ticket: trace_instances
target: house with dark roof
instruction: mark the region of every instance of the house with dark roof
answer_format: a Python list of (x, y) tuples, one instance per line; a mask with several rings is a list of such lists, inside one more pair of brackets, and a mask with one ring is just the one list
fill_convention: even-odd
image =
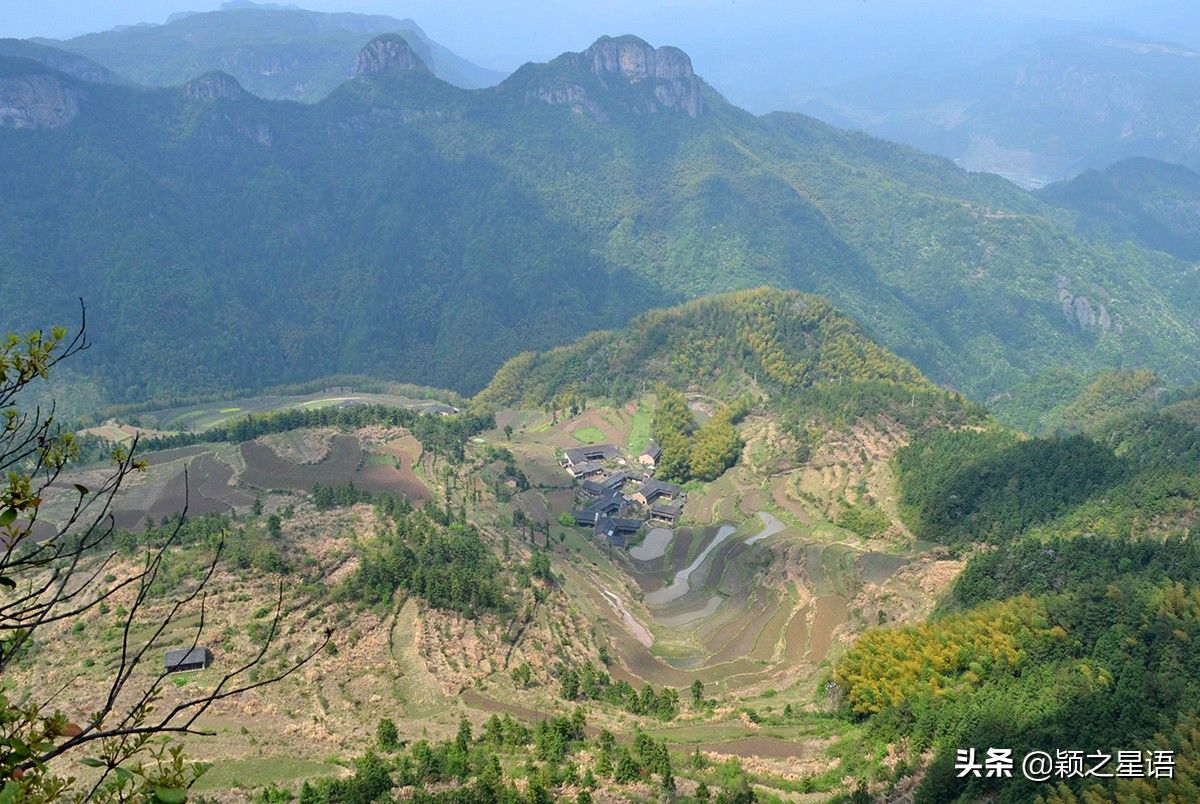
[(639, 519), (618, 518), (607, 516), (598, 520), (595, 524), (593, 534), (604, 538), (615, 547), (624, 547), (629, 536), (637, 532), (645, 522)]
[(682, 504), (665, 503), (660, 502), (652, 505), (650, 509), (650, 515), (652, 519), (664, 522), (672, 525), (682, 513), (683, 508)]
[(583, 509), (573, 513), (576, 523), (580, 525), (593, 525), (599, 518), (617, 514), (627, 505), (627, 501), (619, 490), (609, 490), (601, 495), (595, 502)]
[(213, 657), (211, 651), (206, 647), (199, 646), (189, 649), (167, 650), (165, 657), (165, 669), (167, 673), (192, 670), (205, 669), (212, 663)]
[(579, 491), (582, 496), (593, 499), (599, 497), (605, 493), (606, 489), (600, 482), (593, 480), (583, 480), (579, 485)]
[(650, 441), (645, 449), (638, 458), (639, 463), (651, 471), (655, 469), (658, 461), (661, 455), (661, 449), (655, 442)]
[(602, 488), (606, 490), (618, 490), (624, 486), (629, 480), (633, 479), (633, 475), (627, 472), (622, 471), (614, 474), (601, 481)]
[(603, 462), (599, 461), (582, 461), (572, 464), (567, 467), (567, 471), (576, 479), (598, 474), (602, 472), (604, 468)]
[(569, 469), (575, 465), (587, 462), (602, 462), (615, 459), (620, 453), (613, 444), (595, 444), (564, 450), (564, 466)]
[(682, 490), (678, 485), (652, 479), (646, 479), (634, 493), (630, 495), (630, 499), (644, 505), (650, 505), (660, 498), (665, 497), (669, 499), (673, 499), (681, 494)]

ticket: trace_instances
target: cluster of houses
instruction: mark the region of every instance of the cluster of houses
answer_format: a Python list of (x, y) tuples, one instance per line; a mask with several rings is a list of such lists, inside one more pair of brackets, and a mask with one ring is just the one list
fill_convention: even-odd
[(599, 444), (565, 450), (562, 466), (578, 482), (579, 496), (589, 502), (586, 506), (572, 513), (577, 525), (593, 528), (593, 535), (604, 539), (613, 546), (624, 547), (629, 537), (651, 520), (669, 525), (674, 524), (683, 511), (683, 493), (680, 486), (654, 479), (652, 475), (660, 454), (658, 445), (651, 443), (638, 459), (638, 470), (632, 472), (613, 444)]

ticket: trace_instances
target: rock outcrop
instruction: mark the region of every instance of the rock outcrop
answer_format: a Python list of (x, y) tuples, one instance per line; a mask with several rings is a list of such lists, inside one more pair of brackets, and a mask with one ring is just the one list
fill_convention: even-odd
[(574, 112), (605, 120), (612, 112), (619, 111), (636, 114), (651, 114), (666, 111), (681, 112), (692, 118), (699, 117), (705, 110), (701, 81), (695, 74), (688, 54), (674, 47), (655, 48), (635, 36), (601, 37), (583, 53), (567, 53), (548, 64), (528, 67), (534, 78), (525, 88), (526, 98), (553, 105), (568, 105)]
[(205, 101), (222, 99), (227, 100), (237, 99), (245, 95), (245, 91), (234, 77), (225, 72), (215, 71), (203, 75), (185, 84), (183, 88), (183, 95), (190, 100)]
[(1114, 328), (1117, 332), (1121, 332), (1123, 328), (1119, 321), (1114, 321), (1103, 302), (1098, 301), (1094, 303), (1087, 296), (1072, 294), (1069, 279), (1061, 275), (1056, 278), (1057, 300), (1061, 306), (1063, 316), (1082, 331), (1102, 333)]
[(390, 73), (417, 72), (428, 72), (427, 66), (405, 38), (397, 34), (386, 34), (375, 38), (364, 46), (357, 57), (355, 74), (359, 78), (369, 78)]
[(31, 74), (0, 77), (0, 128), (58, 129), (70, 123), (79, 113), (78, 95), (75, 89), (59, 77), (52, 74)]

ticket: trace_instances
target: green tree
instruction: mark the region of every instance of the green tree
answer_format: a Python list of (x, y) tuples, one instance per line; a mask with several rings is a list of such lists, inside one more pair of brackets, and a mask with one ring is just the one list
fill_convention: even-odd
[(398, 746), (398, 731), (395, 724), (391, 719), (380, 719), (376, 732), (377, 744), (381, 750), (390, 752), (395, 750)]
[(729, 409), (722, 409), (697, 431), (689, 462), (690, 473), (695, 478), (706, 481), (714, 480), (736, 463), (741, 450), (742, 444), (736, 429), (731, 422)]

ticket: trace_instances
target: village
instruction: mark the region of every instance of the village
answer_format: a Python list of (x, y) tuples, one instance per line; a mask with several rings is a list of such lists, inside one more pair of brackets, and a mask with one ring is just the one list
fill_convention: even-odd
[(593, 537), (601, 538), (613, 547), (624, 548), (631, 537), (651, 520), (672, 526), (683, 513), (684, 493), (680, 486), (652, 478), (661, 452), (657, 444), (651, 442), (637, 459), (635, 469), (613, 444), (596, 444), (565, 450), (560, 464), (578, 482), (578, 496), (589, 504), (572, 513), (577, 526), (593, 528)]

